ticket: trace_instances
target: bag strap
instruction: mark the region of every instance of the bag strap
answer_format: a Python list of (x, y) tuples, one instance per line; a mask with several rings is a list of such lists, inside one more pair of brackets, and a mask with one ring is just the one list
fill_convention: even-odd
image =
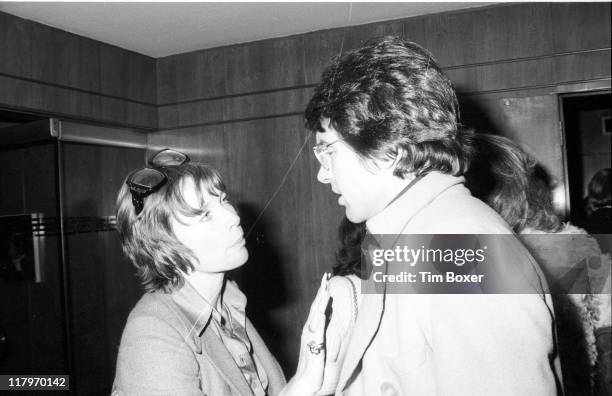
[(358, 298), (356, 286), (353, 281), (348, 275), (344, 278), (348, 280), (352, 291), (353, 309), (352, 311), (353, 315), (352, 314), (353, 324), (356, 320), (359, 307), (358, 302)]

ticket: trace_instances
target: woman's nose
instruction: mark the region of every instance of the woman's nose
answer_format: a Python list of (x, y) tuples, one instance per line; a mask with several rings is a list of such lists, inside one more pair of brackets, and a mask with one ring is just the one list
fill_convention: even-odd
[(230, 204), (227, 203), (222, 205), (222, 209), (228, 222), (230, 228), (241, 225), (240, 224), (240, 218), (237, 212), (234, 207)]

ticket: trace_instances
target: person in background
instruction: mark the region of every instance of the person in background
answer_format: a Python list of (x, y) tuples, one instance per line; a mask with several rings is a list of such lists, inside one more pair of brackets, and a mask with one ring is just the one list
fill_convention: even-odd
[(117, 227), (123, 249), (134, 265), (146, 292), (130, 313), (121, 340), (112, 395), (285, 395), (315, 395), (323, 381), (325, 309), (329, 298), (325, 276), (311, 309), (303, 334), (297, 373), (287, 385), (280, 367), (245, 314), (246, 299), (235, 283), (226, 277), (226, 272), (244, 264), (248, 257), (239, 217), (227, 198), (224, 185), (217, 171), (206, 165), (189, 163), (186, 155), (169, 149), (160, 152), (150, 161), (151, 165), (131, 172), (117, 195)]
[(362, 272), (361, 263), (362, 250), (361, 245), (367, 231), (365, 222), (357, 223), (353, 223), (343, 216), (338, 230), (338, 234), (340, 245), (336, 254), (336, 262), (332, 271), (333, 275), (338, 275), (343, 276), (354, 275), (361, 279), (366, 278)]
[[(612, 168), (605, 168), (599, 170), (592, 178), (588, 186), (588, 195), (586, 199), (586, 211), (587, 215), (584, 227), (589, 233), (595, 235), (596, 239), (600, 235), (612, 234)], [(609, 246), (609, 238), (605, 244), (605, 237), (599, 237), (600, 245), (605, 252), (611, 253), (611, 246)]]
[(501, 263), (504, 272), (515, 272), (520, 268), (539, 288), (531, 294), (501, 295), (450, 295), (377, 293), (362, 295), (358, 314), (348, 342), (348, 350), (342, 364), (335, 393), (345, 395), (515, 395), (520, 394), (555, 395), (560, 391), (558, 365), (555, 349), (553, 307), (545, 287), (546, 283), (535, 261), (512, 234), (512, 230), (494, 210), (472, 196), (464, 185), (464, 178), (474, 151), (472, 133), (459, 126), (457, 94), (429, 52), (417, 45), (394, 36), (374, 40), (334, 60), (326, 69), (305, 111), (306, 127), (316, 133), (315, 155), (321, 165), (316, 179), (331, 187), (350, 222), (365, 223), (369, 234), (505, 234), (512, 246), (500, 246), (499, 256), (508, 258)]
[[(466, 175), (466, 184), (473, 194), (488, 204), (502, 216), (519, 236), (544, 270), (551, 284), (557, 284), (572, 271), (580, 270), (591, 286), (577, 286), (577, 292), (568, 294), (571, 290), (558, 290), (553, 295), (566, 395), (607, 395), (612, 393), (610, 344), (612, 311), (610, 304), (610, 256), (602, 253), (597, 241), (584, 230), (569, 223), (564, 223), (554, 212), (550, 187), (546, 176), (533, 158), (511, 140), (501, 136), (478, 134), (477, 139), (477, 154), (470, 170)], [(594, 189), (596, 197), (603, 197), (605, 172), (600, 172)], [(605, 198), (593, 199), (593, 207), (605, 206)], [(604, 265), (590, 267), (596, 262)], [(586, 279), (575, 276), (576, 281)], [(591, 294), (587, 289), (595, 290)]]

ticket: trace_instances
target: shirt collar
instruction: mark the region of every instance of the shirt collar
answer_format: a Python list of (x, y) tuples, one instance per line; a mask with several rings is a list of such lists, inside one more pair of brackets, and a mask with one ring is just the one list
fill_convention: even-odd
[(223, 317), (226, 310), (231, 316), (231, 321), (238, 321), (242, 326), (246, 326), (246, 296), (240, 291), (235, 282), (230, 280), (226, 280), (222, 290), (222, 294), (219, 300), (219, 307), (222, 303), (227, 309), (214, 309), (189, 282), (185, 282), (183, 286), (178, 290), (172, 293), (172, 298), (185, 318), (189, 327), (189, 335), (200, 336), (210, 322), (211, 317), (220, 324), (227, 323), (230, 318)]
[(462, 176), (458, 177), (435, 171), (432, 171), (423, 177), (395, 198), (387, 207), (367, 221), (366, 225), (369, 233), (374, 234), (400, 234), (412, 218), (416, 214), (430, 203), (439, 195), (448, 188), (458, 184), (463, 184), (465, 180)]

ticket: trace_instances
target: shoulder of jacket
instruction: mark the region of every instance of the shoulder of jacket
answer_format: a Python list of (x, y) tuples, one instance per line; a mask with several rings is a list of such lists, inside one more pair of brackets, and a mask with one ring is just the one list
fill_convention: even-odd
[(171, 333), (175, 333), (179, 336), (183, 338), (187, 329), (183, 319), (176, 305), (169, 294), (158, 291), (151, 293), (147, 293), (143, 295), (131, 312), (127, 320), (126, 329), (130, 327), (140, 327), (147, 326), (159, 330), (165, 328), (168, 330), (172, 329)]
[(448, 190), (430, 203), (418, 214), (418, 218), (424, 223), (425, 229), (419, 233), (471, 234), (514, 234), (509, 226), (497, 212), (480, 200), (470, 195), (468, 190), (461, 185)]

